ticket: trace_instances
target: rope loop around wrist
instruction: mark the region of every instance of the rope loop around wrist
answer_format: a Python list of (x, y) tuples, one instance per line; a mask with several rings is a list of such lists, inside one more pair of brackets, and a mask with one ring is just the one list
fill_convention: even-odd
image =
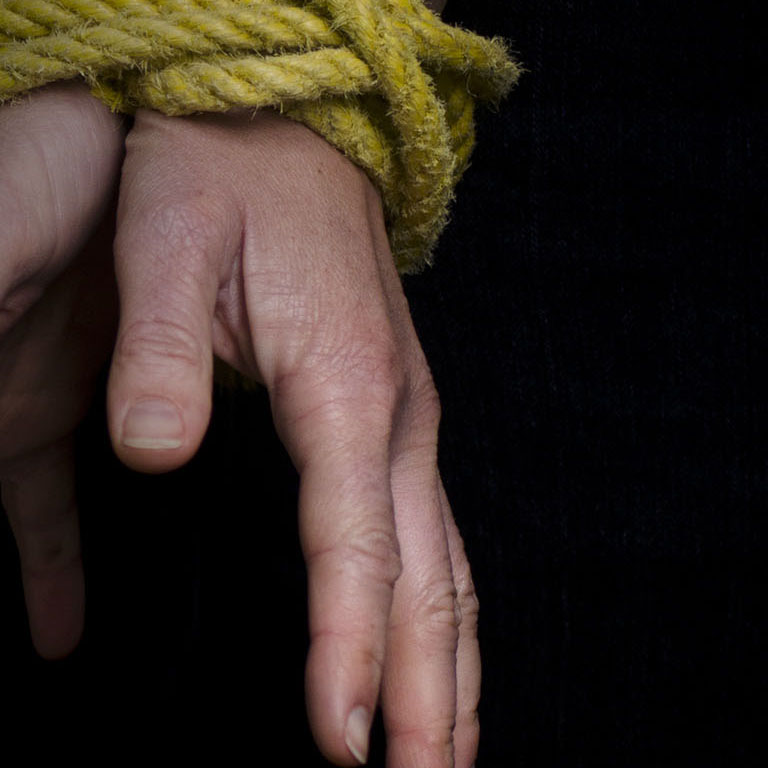
[(417, 0), (45, 0), (0, 0), (0, 104), (53, 81), (82, 77), (95, 95), (113, 110), (130, 114), (142, 106), (172, 115), (225, 111), (235, 107), (274, 108), (314, 129), (366, 170), (382, 193), (392, 248), (400, 273), (416, 272), (428, 264), (439, 233), (444, 227), (456, 182), (466, 167), (474, 142), (474, 100), (498, 102), (522, 74), (503, 40), (484, 38), (443, 22)]

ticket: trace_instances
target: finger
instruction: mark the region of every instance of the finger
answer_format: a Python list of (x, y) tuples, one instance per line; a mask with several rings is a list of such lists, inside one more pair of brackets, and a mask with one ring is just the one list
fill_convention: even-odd
[[(277, 155), (285, 159), (277, 192), (251, 211), (246, 241), (245, 298), (259, 374), (269, 390), (276, 428), (301, 477), (299, 508), (300, 535), (308, 572), (310, 645), (305, 676), (308, 715), (316, 743), (328, 759), (339, 765), (354, 765), (364, 762), (368, 749), (368, 732), (378, 699), (393, 586), (401, 570), (392, 509), (389, 454), (392, 423), (404, 386), (402, 366), (383, 294), (370, 228), (370, 201), (376, 194), (366, 177), (345, 158), (301, 126), (286, 124), (291, 150)], [(277, 140), (278, 117), (261, 121), (262, 132)]]
[(450, 552), (452, 573), (456, 587), (460, 619), (456, 666), (457, 696), (456, 722), (454, 732), (455, 768), (468, 768), (473, 765), (477, 755), (480, 733), (478, 710), (481, 688), (481, 659), (478, 638), (478, 621), (479, 605), (462, 539), (451, 512), (443, 484), (441, 479), (439, 485), (439, 497)]
[(108, 419), (115, 453), (130, 467), (149, 472), (162, 472), (182, 465), (197, 451), (210, 419), (212, 383), (212, 320), (219, 285), (218, 266), (225, 255), (232, 260), (240, 232), (239, 226), (213, 196), (199, 195), (173, 175), (173, 167), (184, 168), (184, 156), (167, 152), (168, 142), (151, 132), (130, 134), (127, 141), (127, 153), (121, 187), (115, 248), (115, 269), (120, 296), (121, 316), (108, 387)]
[(458, 605), (450, 542), (445, 524), (447, 504), (443, 499), (437, 466), (437, 441), (441, 405), (411, 318), (409, 307), (391, 257), (383, 227), (374, 229), (381, 277), (392, 323), (407, 362), (409, 391), (402, 408), (392, 447), (392, 483), (397, 531), (403, 559), (403, 574), (395, 587), (382, 692), (382, 706), (388, 741), (387, 765), (407, 768), (411, 766), (468, 767), (461, 762), (469, 751), (464, 740), (456, 744), (454, 729), (457, 695), (457, 647), (461, 617)]
[(64, 269), (83, 244), (109, 203), (111, 186), (116, 179), (123, 148), (123, 128), (121, 120), (90, 95), (85, 84), (73, 81), (38, 89), (20, 102), (0, 108), (0, 208), (3, 212), (3, 225), (0, 229), (0, 334), (34, 303), (49, 282)]
[(390, 354), (377, 349), (374, 337), (367, 345), (342, 351), (321, 371), (304, 370), (282, 380), (272, 393), (277, 425), (301, 475), (299, 508), (300, 534), (308, 573), (310, 646), (306, 675), (306, 692), (309, 717), (318, 746), (328, 759), (344, 766), (366, 762), (369, 729), (378, 698), (393, 587), (401, 570), (392, 510), (389, 468), (389, 443), (393, 410), (399, 389), (389, 364)]
[(404, 572), (396, 585), (390, 621), (382, 696), (382, 705), (388, 746), (387, 765), (400, 768), (451, 768), (454, 764), (453, 734), (456, 712), (456, 656), (459, 618), (449, 550), (440, 502), (436, 465), (439, 404), (430, 382), (415, 386), (408, 406), (404, 411), (398, 438), (393, 449), (392, 483), (397, 529)]
[(47, 659), (62, 658), (74, 649), (82, 633), (84, 617), (84, 586), (77, 513), (74, 489), (74, 455), (71, 437), (15, 461), (14, 467), (2, 476), (2, 499), (18, 546), (24, 591), (32, 640), (39, 654)]

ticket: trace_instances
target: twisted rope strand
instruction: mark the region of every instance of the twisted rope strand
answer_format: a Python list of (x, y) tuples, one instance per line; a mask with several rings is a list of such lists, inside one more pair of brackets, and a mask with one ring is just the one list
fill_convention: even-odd
[(236, 106), (256, 108), (279, 107), (285, 102), (302, 99), (317, 100), (324, 96), (364, 93), (373, 89), (374, 79), (368, 66), (349, 51), (331, 49), (296, 55), (287, 54), (280, 57), (219, 58), (208, 61), (195, 61), (166, 68), (150, 77), (132, 78), (125, 91), (129, 101), (162, 111), (169, 115), (181, 115), (196, 111), (224, 111)]
[(115, 110), (130, 113), (143, 106), (172, 115), (246, 107), (274, 107), (323, 135), (366, 171), (381, 189), (395, 261), (401, 272), (417, 271), (428, 263), (437, 236), (444, 225), (454, 186), (467, 164), (474, 142), (474, 97), (495, 102), (509, 90), (521, 73), (502, 41), (486, 39), (443, 23), (418, 0), (0, 0), (0, 103), (44, 84), (75, 77), (85, 78), (95, 95)]

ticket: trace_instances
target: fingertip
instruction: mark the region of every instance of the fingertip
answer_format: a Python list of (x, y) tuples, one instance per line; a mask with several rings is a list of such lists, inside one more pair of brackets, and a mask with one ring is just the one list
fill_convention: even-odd
[(361, 706), (354, 707), (348, 716), (345, 728), (345, 742), (349, 750), (360, 764), (364, 764), (367, 762), (369, 746), (369, 737), (372, 718), (371, 712), (365, 707)]
[(24, 582), (25, 598), (28, 608), (28, 616), (31, 639), (37, 653), (45, 660), (60, 660), (72, 653), (79, 644), (84, 626), (85, 599), (82, 566), (78, 558), (77, 563), (51, 576), (25, 574)]
[[(206, 321), (209, 309), (193, 307), (187, 310), (194, 320), (186, 327), (171, 318), (168, 301), (157, 297), (156, 301), (166, 314), (146, 320), (122, 319), (111, 367), (107, 389), (108, 424), (114, 450), (120, 460), (133, 470), (149, 473), (162, 473), (178, 468), (191, 459), (202, 441), (209, 424), (212, 406), (213, 370), (210, 329)], [(154, 310), (151, 306), (130, 309), (134, 317), (144, 311), (146, 316)]]
[(129, 408), (123, 422), (121, 437), (123, 446), (131, 448), (150, 450), (166, 450), (179, 448), (183, 445), (184, 425), (180, 410), (174, 403), (165, 398), (154, 398), (150, 397), (136, 401)]
[(180, 405), (170, 396), (138, 395), (120, 407), (116, 406), (110, 409), (115, 415), (111, 422), (111, 431), (114, 450), (121, 461), (131, 468), (145, 473), (162, 473), (178, 468), (191, 459), (202, 441), (210, 419), (211, 406), (210, 397), (202, 398), (185, 408)]
[(358, 766), (367, 763), (369, 748), (370, 732), (378, 689), (378, 674), (369, 668), (361, 677), (361, 670), (366, 666), (351, 647), (339, 648), (330, 636), (316, 639), (311, 648), (307, 662), (306, 691), (307, 708), (311, 730), (315, 741), (322, 754), (332, 763), (342, 766)]
[(468, 719), (458, 715), (454, 734), (455, 768), (474, 768), (475, 761), (478, 753), (480, 736), (480, 729), (478, 717)]
[[(191, 459), (202, 441), (210, 420), (213, 386), (212, 322), (216, 298), (216, 275), (205, 258), (197, 261), (193, 268), (183, 262), (184, 254), (172, 243), (162, 243), (139, 251), (116, 248), (116, 272), (120, 297), (121, 316), (108, 384), (107, 401), (109, 430), (116, 455), (128, 466), (140, 472), (159, 473), (178, 468)], [(146, 238), (145, 233), (137, 236), (139, 244)], [(147, 260), (147, 254), (155, 254), (156, 261)]]

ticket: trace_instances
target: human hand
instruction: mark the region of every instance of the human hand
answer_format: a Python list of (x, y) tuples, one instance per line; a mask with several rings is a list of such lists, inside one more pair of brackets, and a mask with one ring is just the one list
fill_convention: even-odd
[[(169, 118), (141, 109), (126, 142), (115, 245), (115, 265), (121, 300), (120, 323), (108, 388), (108, 418), (115, 451), (126, 464), (141, 471), (162, 472), (184, 464), (197, 450), (211, 415), (212, 353), (268, 387), (276, 427), (301, 476), (300, 533), (309, 576), (310, 649), (305, 680), (309, 718), (318, 746), (331, 761), (349, 766), (366, 757), (369, 724), (380, 694), (388, 740), (388, 765), (448, 768), (470, 768), (477, 750), (480, 664), (476, 633), (476, 605), (468, 564), (437, 470), (438, 400), (389, 251), (379, 196), (365, 175), (315, 133), (272, 112)], [(135, 420), (128, 412), (133, 405), (140, 406)]]
[(39, 653), (46, 658), (62, 657), (74, 648), (82, 631), (84, 598), (78, 523), (74, 492), (73, 432), (87, 410), (98, 371), (108, 357), (114, 339), (117, 302), (111, 258), (111, 234), (104, 213), (114, 193), (123, 147), (122, 122), (88, 94), (84, 85), (67, 83), (38, 90), (18, 104), (0, 108), (0, 208), (3, 212), (3, 225), (0, 229), (0, 490), (19, 550), (25, 596), (32, 639)]

